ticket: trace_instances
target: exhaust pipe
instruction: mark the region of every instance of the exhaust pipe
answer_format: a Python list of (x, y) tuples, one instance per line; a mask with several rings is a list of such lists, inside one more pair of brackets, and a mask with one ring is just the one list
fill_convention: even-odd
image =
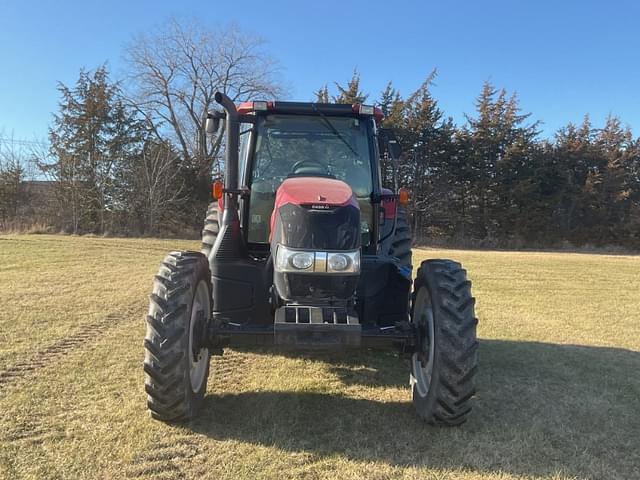
[(214, 97), (216, 102), (222, 106), (226, 113), (226, 137), (225, 160), (225, 179), (224, 186), (226, 191), (224, 199), (224, 207), (225, 213), (228, 209), (237, 210), (237, 196), (235, 193), (238, 189), (238, 165), (239, 161), (238, 157), (239, 141), (239, 124), (238, 113), (235, 104), (228, 96), (221, 92), (216, 92)]
[[(221, 92), (216, 92), (214, 98), (224, 109), (226, 113), (226, 138), (225, 161), (225, 174), (222, 218), (219, 223), (220, 227), (214, 246), (209, 254), (209, 262), (212, 275), (222, 278), (225, 274), (224, 270), (219, 272), (219, 266), (224, 263), (236, 261), (246, 257), (246, 247), (240, 226), (238, 207), (239, 186), (238, 182), (239, 156), (238, 150), (239, 144), (239, 116), (234, 103), (228, 96)], [(223, 298), (220, 282), (213, 280), (214, 298)]]

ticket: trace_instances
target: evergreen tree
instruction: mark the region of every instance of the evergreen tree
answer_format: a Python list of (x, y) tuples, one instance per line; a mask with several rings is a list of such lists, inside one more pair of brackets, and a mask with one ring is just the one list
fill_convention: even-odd
[(143, 138), (142, 124), (125, 104), (121, 97), (118, 85), (110, 82), (106, 66), (101, 66), (92, 73), (82, 70), (74, 87), (70, 88), (61, 83), (58, 88), (62, 96), (53, 124), (49, 131), (50, 153), (55, 162), (46, 168), (57, 181), (57, 191), (64, 228), (74, 233), (85, 232), (105, 232), (109, 226), (109, 214), (115, 207), (116, 169), (140, 148)]
[(537, 135), (537, 123), (529, 124), (524, 123), (531, 114), (521, 114), (516, 94), (509, 97), (504, 89), (497, 91), (490, 82), (486, 82), (476, 102), (477, 117), (467, 117), (469, 127), (466, 132), (469, 137), (470, 147), (470, 166), (473, 175), (474, 195), (478, 210), (475, 234), (482, 238), (494, 239), (502, 235), (511, 235), (515, 233), (513, 216), (517, 214), (518, 208), (513, 197), (517, 183), (525, 180), (527, 172), (531, 172), (531, 166), (534, 142)]
[(325, 83), (325, 85), (314, 92), (315, 100), (313, 100), (317, 103), (329, 103), (330, 99), (327, 85)]
[(368, 97), (368, 94), (364, 94), (360, 89), (360, 74), (354, 69), (351, 80), (348, 83), (346, 87), (341, 86), (339, 83), (335, 82), (335, 86), (337, 87), (339, 94), (333, 97), (333, 101), (336, 103), (351, 104), (361, 104), (365, 103)]
[(630, 192), (629, 197), (629, 205), (628, 216), (625, 223), (627, 233), (625, 243), (629, 246), (640, 248), (640, 137), (631, 142), (627, 149), (628, 160), (625, 163), (627, 185)]
[(610, 242), (621, 243), (622, 237), (629, 235), (625, 228), (631, 211), (632, 179), (628, 177), (629, 165), (633, 160), (632, 149), (633, 138), (629, 129), (623, 129), (618, 118), (609, 116), (603, 129), (598, 132), (595, 139), (595, 146), (601, 159), (598, 170), (593, 172), (589, 180), (595, 186), (591, 203), (594, 229), (592, 236), (598, 244)]
[[(384, 91), (380, 93), (380, 98), (377, 104), (381, 109), (383, 113), (383, 118), (379, 128), (391, 130), (396, 138), (402, 137), (404, 103), (398, 91), (394, 89), (390, 81)], [(394, 167), (387, 155), (381, 152), (382, 156), (381, 161), (381, 172), (384, 187), (395, 187), (394, 182)]]
[(380, 94), (380, 98), (377, 104), (380, 108), (384, 116), (380, 127), (387, 128), (397, 129), (402, 127), (404, 103), (399, 92), (392, 86), (392, 82), (389, 82), (385, 88), (385, 90)]
[(581, 126), (577, 127), (571, 123), (559, 130), (556, 134), (553, 149), (553, 157), (563, 175), (563, 180), (560, 186), (559, 201), (557, 212), (560, 230), (560, 237), (576, 243), (583, 243), (585, 233), (582, 225), (585, 219), (585, 197), (587, 180), (590, 175), (597, 160), (593, 146), (594, 131), (588, 115), (584, 116)]
[(450, 229), (446, 220), (450, 213), (448, 200), (449, 188), (449, 160), (453, 151), (453, 140), (455, 129), (452, 119), (444, 119), (444, 114), (429, 90), (437, 73), (433, 71), (418, 89), (403, 102), (403, 123), (399, 135), (405, 151), (400, 172), (402, 184), (409, 187), (412, 192), (411, 207), (413, 222), (413, 231), (418, 235), (429, 235), (427, 227), (432, 227), (436, 231), (449, 233)]

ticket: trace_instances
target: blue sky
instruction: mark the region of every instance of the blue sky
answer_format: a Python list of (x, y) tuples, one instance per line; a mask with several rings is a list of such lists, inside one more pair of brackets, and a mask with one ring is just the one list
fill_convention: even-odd
[(158, 27), (168, 16), (195, 17), (212, 28), (231, 22), (266, 39), (268, 51), (281, 62), (283, 79), (290, 87), (290, 99), (310, 100), (315, 89), (334, 80), (346, 83), (355, 67), (361, 74), (363, 89), (376, 97), (390, 79), (404, 95), (417, 88), (434, 67), (440, 72), (432, 91), (446, 113), (461, 123), (472, 108), (483, 81), (489, 79), (497, 86), (517, 91), (524, 109), (543, 122), (544, 137), (569, 121), (579, 122), (588, 111), (596, 125), (601, 125), (608, 114), (613, 112), (640, 134), (640, 2), (628, 1), (437, 1), (263, 1), (101, 1), (3, 1), (0, 13), (0, 131), (27, 140), (44, 139), (58, 100), (57, 81), (73, 84), (81, 67), (93, 68), (107, 61), (115, 79), (123, 73), (122, 50), (132, 35)]

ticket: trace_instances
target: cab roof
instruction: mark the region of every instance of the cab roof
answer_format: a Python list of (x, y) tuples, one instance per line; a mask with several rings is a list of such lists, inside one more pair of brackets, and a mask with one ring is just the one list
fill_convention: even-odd
[(237, 107), (238, 113), (242, 115), (254, 113), (264, 113), (300, 114), (315, 115), (323, 114), (334, 116), (372, 116), (377, 124), (383, 119), (383, 111), (378, 107), (369, 105), (355, 104), (320, 103), (306, 102), (270, 101), (248, 101), (240, 103)]

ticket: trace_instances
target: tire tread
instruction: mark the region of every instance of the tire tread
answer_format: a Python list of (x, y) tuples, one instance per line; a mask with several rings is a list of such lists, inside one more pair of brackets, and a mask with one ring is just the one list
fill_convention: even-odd
[[(143, 367), (145, 374), (145, 391), (147, 395), (147, 405), (153, 418), (165, 421), (173, 421), (193, 416), (197, 407), (199, 393), (191, 391), (189, 372), (189, 362), (185, 360), (189, 341), (188, 336), (190, 317), (190, 307), (196, 287), (202, 280), (206, 281), (210, 289), (210, 273), (207, 259), (199, 252), (171, 252), (165, 257), (153, 282), (153, 290), (149, 297), (150, 303), (149, 312), (146, 318), (146, 333), (144, 341), (145, 356)], [(206, 391), (206, 378), (203, 386)]]
[(418, 271), (414, 289), (413, 300), (415, 301), (417, 291), (422, 287), (426, 287), (431, 295), (436, 333), (434, 367), (431, 386), (426, 397), (420, 397), (414, 387), (414, 405), (420, 417), (431, 424), (450, 426), (463, 424), (471, 410), (471, 402), (476, 392), (474, 380), (478, 370), (478, 342), (476, 336), (477, 319), (474, 313), (475, 300), (471, 294), (471, 283), (466, 277), (466, 272), (458, 262), (441, 259), (423, 261)]

